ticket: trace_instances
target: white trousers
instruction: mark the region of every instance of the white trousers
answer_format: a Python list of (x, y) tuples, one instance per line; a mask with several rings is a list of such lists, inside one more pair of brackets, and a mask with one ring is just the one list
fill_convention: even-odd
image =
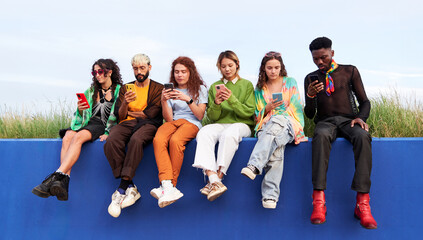
[[(252, 134), (249, 126), (243, 123), (238, 123), (224, 124), (216, 123), (207, 125), (201, 128), (196, 137), (197, 145), (193, 167), (200, 168), (204, 170), (209, 170), (217, 172), (219, 168), (222, 173), (226, 175), (226, 172), (239, 145), (243, 137), (248, 137)], [(217, 142), (219, 142), (217, 154), (217, 159), (215, 155), (215, 146)]]

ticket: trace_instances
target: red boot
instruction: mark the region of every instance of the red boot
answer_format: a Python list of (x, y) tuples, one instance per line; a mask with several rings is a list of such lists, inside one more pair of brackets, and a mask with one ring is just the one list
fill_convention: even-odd
[(355, 208), (354, 215), (356, 218), (360, 219), (360, 223), (364, 228), (371, 229), (375, 229), (377, 228), (377, 224), (371, 213), (371, 209), (369, 203), (370, 198), (368, 193), (357, 193), (357, 203)]
[(313, 193), (313, 211), (310, 219), (312, 224), (321, 224), (325, 222), (326, 220), (326, 210), (325, 199), (325, 195), (323, 190), (314, 190)]

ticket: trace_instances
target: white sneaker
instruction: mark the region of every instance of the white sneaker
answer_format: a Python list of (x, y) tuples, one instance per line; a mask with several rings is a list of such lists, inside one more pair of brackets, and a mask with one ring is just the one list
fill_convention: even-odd
[(271, 209), (275, 209), (277, 204), (276, 200), (272, 199), (264, 199), (263, 201), (262, 199), (262, 204), (264, 208)]
[(125, 199), (125, 195), (118, 193), (120, 192), (116, 190), (113, 194), (112, 197), (112, 201), (109, 206), (108, 209), (109, 214), (114, 217), (116, 218), (119, 217), (119, 216), (121, 212), (121, 207), (122, 201)]
[(173, 203), (182, 197), (184, 195), (175, 187), (169, 187), (164, 189), (163, 188), (163, 193), (161, 197), (159, 198), (158, 203), (159, 207), (162, 208), (167, 206)]
[(161, 186), (157, 188), (153, 188), (150, 192), (151, 196), (152, 196), (158, 200), (161, 196), (162, 196), (163, 192), (162, 186)]
[(141, 196), (137, 189), (137, 188), (134, 184), (134, 187), (128, 187), (125, 193), (126, 197), (125, 198), (122, 202), (121, 206), (124, 208), (128, 207), (134, 204)]

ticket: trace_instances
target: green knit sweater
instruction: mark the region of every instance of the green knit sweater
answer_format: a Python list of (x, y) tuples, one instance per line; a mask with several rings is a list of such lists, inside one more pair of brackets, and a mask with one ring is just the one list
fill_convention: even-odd
[[(94, 89), (91, 87), (84, 92), (84, 93), (90, 106), (91, 107), (85, 110), (84, 109), (82, 116), (79, 113), (78, 108), (75, 112), (71, 122), (71, 129), (75, 131), (87, 125), (92, 116), (93, 99)], [(119, 95), (119, 91), (122, 85), (118, 84), (117, 83), (114, 93), (114, 102), (111, 109), (109, 117), (107, 121), (105, 131), (105, 135), (108, 135), (111, 127), (117, 124), (117, 117), (114, 113), (115, 105)]]
[(207, 116), (212, 123), (244, 123), (249, 125), (251, 129), (254, 125), (254, 118), (253, 118), (255, 107), (255, 103), (254, 88), (251, 82), (247, 80), (240, 78), (234, 85), (230, 80), (224, 85), (232, 91), (230, 98), (219, 105), (215, 104), (214, 99), (215, 101), (216, 92), (215, 85), (224, 84), (222, 80), (220, 80), (212, 84), (209, 90), (208, 97), (208, 103)]

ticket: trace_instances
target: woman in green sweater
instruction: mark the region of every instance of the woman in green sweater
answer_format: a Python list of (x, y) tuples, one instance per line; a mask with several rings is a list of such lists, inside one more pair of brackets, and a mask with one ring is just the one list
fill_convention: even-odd
[[(212, 123), (201, 128), (196, 137), (197, 145), (193, 167), (202, 169), (209, 179), (209, 183), (199, 191), (211, 202), (226, 192), (227, 188), (222, 182), (223, 175), (225, 175), (239, 144), (243, 137), (249, 137), (251, 134), (251, 129), (254, 125), (254, 121), (253, 117), (255, 108), (254, 87), (250, 81), (240, 78), (238, 74), (240, 66), (238, 56), (233, 52), (228, 50), (220, 54), (217, 62), (217, 66), (222, 75), (222, 79), (212, 84), (209, 90), (207, 116)], [(215, 156), (215, 145), (219, 141), (217, 156)]]
[(40, 184), (33, 188), (32, 192), (36, 195), (40, 197), (46, 198), (50, 196), (56, 196), (58, 200), (65, 201), (68, 199), (68, 191), (71, 169), (78, 159), (81, 151), (82, 144), (89, 141), (93, 141), (99, 138), (101, 142), (107, 139), (110, 128), (117, 123), (117, 108), (115, 105), (122, 82), (120, 70), (116, 63), (110, 59), (99, 59), (92, 65), (92, 75), (93, 75), (91, 87), (84, 92), (88, 103), (78, 100), (78, 106), (71, 123), (71, 127), (60, 131), (60, 136), (63, 138), (60, 158), (61, 164), (57, 171), (51, 174)]

